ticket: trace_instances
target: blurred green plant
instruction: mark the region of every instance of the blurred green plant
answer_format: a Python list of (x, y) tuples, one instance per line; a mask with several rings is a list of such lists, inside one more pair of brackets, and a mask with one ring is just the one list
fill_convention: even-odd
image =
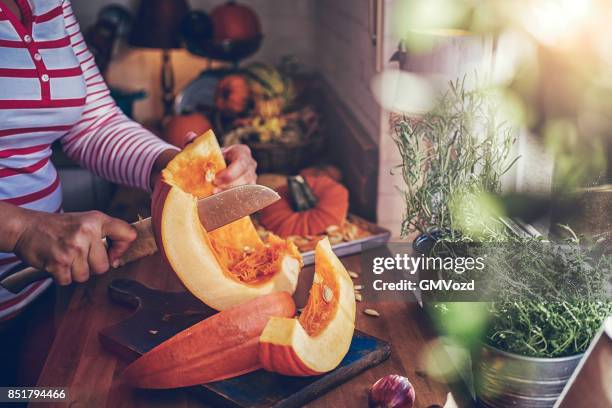
[(409, 53), (427, 53), (437, 46), (441, 37), (465, 35), (482, 35), (494, 40), (494, 70), (506, 70), (500, 78), (497, 71), (491, 74), (492, 86), (498, 86), (500, 94), (510, 98), (516, 112), (520, 112), (522, 123), (530, 133), (540, 139), (555, 160), (554, 189), (560, 193), (611, 181), (612, 171), (608, 162), (612, 151), (612, 54), (608, 42), (612, 35), (612, 3), (607, 0), (490, 0), (483, 2), (468, 0), (411, 0), (402, 2), (393, 16), (393, 30)]
[[(501, 178), (514, 164), (518, 158), (510, 159), (512, 147), (516, 139), (516, 130), (497, 119), (496, 106), (491, 94), (482, 89), (466, 89), (464, 79), (450, 82), (448, 91), (441, 96), (433, 109), (419, 118), (404, 117), (395, 124), (394, 140), (402, 158), (401, 171), (405, 184), (402, 190), (406, 205), (406, 211), (401, 230), (404, 237), (415, 230), (425, 234), (433, 226), (455, 237), (456, 230), (466, 225), (479, 226), (469, 220), (483, 219), (481, 212), (500, 212), (493, 200), (487, 200), (487, 193), (499, 193), (501, 189)], [(490, 225), (481, 225), (484, 230)]]
[(508, 233), (505, 238), (473, 243), (466, 245), (466, 236), (459, 241), (441, 240), (436, 243), (430, 255), (445, 257), (451, 253), (455, 256), (481, 257), (485, 258), (485, 269), (476, 273), (480, 278), (469, 272), (459, 275), (451, 270), (438, 271), (443, 277), (468, 282), (476, 277), (481, 297), (496, 300), (489, 302), (443, 302), (434, 304), (434, 319), (439, 328), (461, 344), (469, 348), (478, 347), (481, 340), (501, 350), (532, 357), (558, 357), (574, 355), (585, 351), (608, 315), (612, 315), (611, 287), (612, 283), (612, 256), (605, 240), (579, 239), (569, 227), (563, 226), (571, 236), (558, 242), (547, 241), (540, 237), (517, 237)]

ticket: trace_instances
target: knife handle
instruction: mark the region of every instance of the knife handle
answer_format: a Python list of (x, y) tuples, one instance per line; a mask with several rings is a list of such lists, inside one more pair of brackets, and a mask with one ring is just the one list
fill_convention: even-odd
[(28, 267), (6, 277), (0, 281), (0, 285), (10, 292), (16, 294), (20, 292), (32, 283), (52, 277), (50, 273), (32, 267)]
[[(119, 260), (119, 267), (128, 263), (152, 254), (156, 252), (157, 250), (152, 230), (150, 217), (131, 224), (135, 229), (137, 233), (137, 238)], [(0, 280), (0, 285), (10, 292), (16, 294), (20, 292), (29, 285), (35, 282), (52, 277), (50, 273), (36, 269), (32, 267), (26, 267)], [(111, 244), (107, 238), (101, 239), (107, 248)]]

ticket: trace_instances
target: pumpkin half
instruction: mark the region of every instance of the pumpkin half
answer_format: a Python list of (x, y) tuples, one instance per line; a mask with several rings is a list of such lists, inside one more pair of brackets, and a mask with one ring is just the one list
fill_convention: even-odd
[(188, 386), (226, 379), (247, 373), (262, 368), (258, 358), (258, 337), (271, 316), (293, 316), (295, 312), (295, 305), (291, 296), (285, 292), (279, 292), (257, 298), (221, 312), (190, 327), (172, 337), (146, 353), (130, 365), (123, 373), (123, 377), (130, 385), (146, 388), (172, 388)]
[(256, 297), (279, 291), (294, 293), (302, 263), (301, 255), (294, 244), (271, 235), (265, 243), (260, 239), (249, 216), (210, 232), (205, 231), (199, 220), (197, 209), (197, 199), (212, 195), (214, 187), (213, 181), (217, 172), (227, 167), (213, 131), (208, 131), (190, 144), (168, 164), (155, 188), (152, 200), (152, 218), (156, 242), (164, 259), (190, 292), (212, 308), (222, 310)]
[(259, 339), (259, 359), (266, 370), (293, 376), (305, 376), (318, 375), (332, 370), (338, 366), (348, 351), (351, 343), (355, 325), (355, 300), (353, 283), (345, 268), (332, 250), (329, 242), (327, 238), (318, 242), (315, 252), (315, 275), (307, 304), (299, 318), (271, 317)]

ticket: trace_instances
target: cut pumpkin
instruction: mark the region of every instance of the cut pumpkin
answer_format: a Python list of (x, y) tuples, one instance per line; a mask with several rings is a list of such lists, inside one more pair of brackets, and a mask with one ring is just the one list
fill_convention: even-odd
[(222, 310), (253, 298), (275, 292), (284, 291), (292, 294), (295, 290), (302, 263), (301, 255), (294, 244), (271, 235), (265, 244), (259, 237), (250, 217), (245, 217), (211, 232), (205, 231), (199, 220), (196, 200), (213, 194), (215, 174), (226, 167), (221, 150), (212, 131), (208, 131), (190, 144), (168, 164), (155, 188), (152, 200), (152, 217), (156, 242), (163, 257), (189, 291), (212, 308)]
[(221, 312), (190, 327), (167, 340), (143, 355), (129, 366), (123, 373), (125, 381), (134, 386), (145, 388), (172, 388), (188, 386), (226, 379), (257, 370), (261, 367), (258, 357), (258, 337), (271, 316), (281, 316), (290, 317), (295, 314), (295, 305), (291, 296), (284, 291), (257, 298)]
[(345, 268), (333, 252), (327, 238), (318, 242), (315, 252), (315, 275), (307, 304), (299, 318), (271, 317), (259, 339), (259, 359), (266, 370), (293, 376), (309, 376), (322, 374), (336, 368), (349, 350), (355, 326), (355, 300), (353, 283)]

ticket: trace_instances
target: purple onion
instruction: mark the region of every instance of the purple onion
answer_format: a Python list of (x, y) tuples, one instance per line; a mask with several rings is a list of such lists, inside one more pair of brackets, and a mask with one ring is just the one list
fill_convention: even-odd
[(412, 408), (415, 400), (415, 392), (408, 378), (398, 375), (388, 375), (376, 381), (369, 390), (369, 408)]

